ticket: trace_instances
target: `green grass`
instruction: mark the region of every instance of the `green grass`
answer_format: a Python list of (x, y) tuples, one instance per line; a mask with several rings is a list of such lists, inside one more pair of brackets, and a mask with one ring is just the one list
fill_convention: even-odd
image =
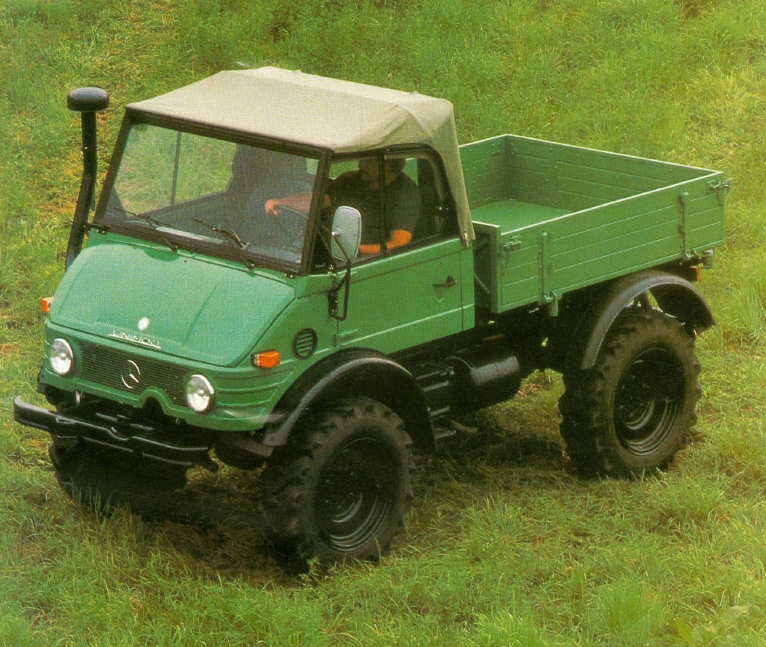
[[(760, 0), (325, 0), (253, 2), (246, 0), (5, 0), (0, 7), (0, 586), (0, 645), (477, 645), (682, 645), (766, 645), (766, 244), (766, 5)], [(452, 439), (434, 460), (420, 460), (416, 500), (403, 537), (382, 564), (338, 568), (296, 577), (282, 571), (267, 557), (247, 515), (255, 485), (253, 476), (227, 469), (223, 475), (196, 474), (189, 500), (217, 502), (216, 518), (197, 516), (189, 523), (148, 523), (123, 511), (102, 519), (73, 504), (58, 489), (47, 459), (45, 435), (12, 423), (12, 398), (32, 399), (42, 345), (39, 297), (51, 295), (63, 271), (63, 255), (79, 183), (79, 124), (64, 105), (68, 89), (92, 83), (110, 89), (113, 107), (99, 121), (103, 171), (126, 103), (152, 96), (222, 70), (265, 63), (446, 97), (454, 103), (461, 142), (509, 132), (723, 170), (735, 182), (727, 205), (727, 244), (701, 283), (720, 324), (698, 340), (703, 389), (696, 438), (667, 473), (635, 482), (577, 480), (564, 472), (556, 404), (562, 385), (554, 375), (534, 375), (517, 398), (463, 422), (477, 430)]]

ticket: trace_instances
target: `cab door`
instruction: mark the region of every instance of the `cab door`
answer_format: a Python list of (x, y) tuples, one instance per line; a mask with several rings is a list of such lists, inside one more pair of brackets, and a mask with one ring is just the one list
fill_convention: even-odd
[(464, 319), (461, 284), (465, 279), (461, 274), (461, 256), (463, 246), (459, 238), (455, 236), (367, 262), (352, 269), (348, 310), (346, 319), (338, 322), (338, 346), (360, 346), (375, 349), (387, 354), (428, 342), (464, 330)]
[[(359, 255), (351, 272), (349, 303), (346, 319), (338, 322), (338, 347), (358, 346), (376, 349), (387, 354), (415, 346), (462, 331), (467, 323), (472, 324), (473, 300), (465, 297), (473, 294), (473, 276), (470, 262), (472, 250), (463, 245), (454, 226), (454, 213), (444, 208), (445, 185), (436, 160), (429, 151), (411, 151), (406, 153), (386, 154), (384, 163), (394, 158), (404, 163), (404, 173), (418, 185), (420, 214), (414, 226), (412, 241), (408, 244), (371, 256)], [(398, 218), (387, 212), (386, 217), (396, 222)]]

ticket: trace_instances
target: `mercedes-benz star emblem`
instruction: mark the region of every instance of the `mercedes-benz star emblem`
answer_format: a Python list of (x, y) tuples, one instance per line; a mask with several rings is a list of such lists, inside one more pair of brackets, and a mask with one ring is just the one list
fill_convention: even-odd
[(140, 382), (140, 369), (134, 360), (127, 360), (127, 370), (121, 373), (121, 380), (127, 389), (132, 390), (139, 386)]
[(148, 317), (142, 317), (138, 322), (137, 327), (139, 331), (143, 331), (147, 329), (149, 327), (150, 321)]

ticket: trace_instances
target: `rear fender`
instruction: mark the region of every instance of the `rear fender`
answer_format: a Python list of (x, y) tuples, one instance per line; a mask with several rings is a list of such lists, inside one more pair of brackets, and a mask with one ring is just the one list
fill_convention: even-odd
[(701, 332), (716, 324), (713, 314), (704, 298), (690, 282), (678, 276), (657, 271), (645, 271), (628, 276), (614, 282), (586, 312), (578, 324), (567, 365), (571, 367), (579, 366), (579, 370), (586, 370), (594, 365), (603, 342), (612, 325), (623, 310), (629, 306), (641, 295), (648, 292), (653, 296), (662, 311), (684, 323), (688, 329)]
[(381, 354), (368, 349), (352, 349), (339, 352), (319, 362), (306, 371), (288, 390), (280, 401), (271, 417), (275, 421), (268, 425), (262, 444), (275, 447), (286, 444), (304, 416), (317, 410), (324, 404), (336, 399), (363, 395), (378, 401), (387, 406), (401, 418), (415, 446), (426, 451), (433, 451), (435, 447), (434, 431), (425, 397), (411, 373), (400, 365)]

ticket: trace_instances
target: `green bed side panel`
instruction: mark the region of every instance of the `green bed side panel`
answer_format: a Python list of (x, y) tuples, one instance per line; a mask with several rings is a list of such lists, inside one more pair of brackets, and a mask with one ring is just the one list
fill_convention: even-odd
[(460, 147), (476, 232), (475, 261), (477, 306), (500, 312), (524, 305), (550, 303), (566, 292), (677, 259), (699, 257), (703, 251), (724, 243), (722, 194), (713, 189), (723, 178), (719, 172), (508, 135)]

